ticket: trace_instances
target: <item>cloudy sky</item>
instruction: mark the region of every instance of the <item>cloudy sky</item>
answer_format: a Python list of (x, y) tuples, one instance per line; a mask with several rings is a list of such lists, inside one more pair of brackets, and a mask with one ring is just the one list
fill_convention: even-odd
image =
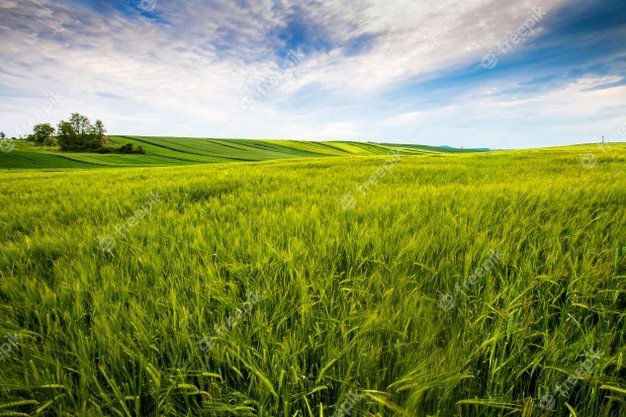
[(608, 140), (625, 141), (626, 121), (626, 0), (611, 0), (145, 0), (0, 0), (0, 129), (12, 136), (26, 133), (35, 121), (56, 123), (76, 111), (103, 120), (110, 133), (210, 137), (291, 138), (318, 140), (338, 139), (477, 147), (508, 148), (532, 147), (597, 141), (604, 135)]

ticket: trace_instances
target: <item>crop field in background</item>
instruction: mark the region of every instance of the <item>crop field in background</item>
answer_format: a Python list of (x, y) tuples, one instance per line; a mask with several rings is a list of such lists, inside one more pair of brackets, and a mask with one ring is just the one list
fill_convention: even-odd
[(25, 141), (13, 141), (15, 149), (10, 152), (0, 152), (0, 169), (46, 169), (116, 167), (163, 166), (250, 161), (311, 157), (343, 156), (358, 155), (362, 156), (394, 153), (410, 155), (441, 153), (460, 153), (473, 151), (444, 147), (433, 147), (417, 145), (401, 145), (351, 142), (342, 141), (326, 142), (314, 142), (290, 140), (270, 140), (179, 138), (123, 136), (111, 136), (107, 138), (115, 145), (131, 144), (144, 146), (147, 155), (133, 155), (63, 152), (56, 149), (37, 146)]
[[(183, 151), (166, 138), (116, 138), (145, 145), (146, 156), (37, 153), (39, 158), (55, 158), (61, 168), (105, 165), (217, 163), (174, 167), (79, 169), (45, 173), (26, 170), (0, 172), (0, 335), (0, 398), (0, 416), (261, 416), (265, 417), (484, 416), (626, 416), (626, 146), (618, 143), (600, 151), (596, 146), (464, 154), (425, 148), (345, 143), (265, 142), (188, 140)], [(18, 147), (0, 163), (7, 168), (7, 157), (30, 157), (36, 153)], [(47, 168), (44, 161), (15, 167)], [(277, 159), (260, 163), (219, 161)]]

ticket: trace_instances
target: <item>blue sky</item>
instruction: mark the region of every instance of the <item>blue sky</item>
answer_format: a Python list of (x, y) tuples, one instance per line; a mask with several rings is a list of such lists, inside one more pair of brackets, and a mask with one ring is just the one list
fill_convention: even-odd
[(622, 0), (462, 0), (365, 0), (352, 2), (328, 0), (184, 0), (1, 0), (0, 7), (0, 129), (10, 135), (26, 134), (34, 122), (57, 122), (75, 111), (103, 120), (110, 133), (210, 137), (291, 138), (318, 140), (335, 139), (475, 147), (522, 148), (598, 141), (603, 136), (612, 141), (626, 141), (626, 3)]

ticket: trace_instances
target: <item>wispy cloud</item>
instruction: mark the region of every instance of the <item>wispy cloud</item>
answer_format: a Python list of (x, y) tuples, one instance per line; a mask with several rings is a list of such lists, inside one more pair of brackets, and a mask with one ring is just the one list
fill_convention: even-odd
[[(0, 3), (0, 60), (0, 127), (9, 134), (42, 105), (51, 91), (63, 90), (65, 99), (49, 116), (53, 123), (75, 110), (103, 119), (112, 133), (196, 136), (226, 136), (382, 140), (470, 146), (497, 146), (517, 147), (593, 140), (623, 122), (625, 69), (626, 7), (623, 1), (608, 0), (599, 4), (590, 0), (499, 1), (493, 0), (364, 1), (357, 4), (329, 0), (277, 1), (153, 0), (148, 9), (140, 1), (6, 0)], [(541, 13), (528, 35), (486, 69), (482, 63), (483, 57), (514, 36), (539, 9)], [(242, 108), (241, 99), (258, 94), (259, 84), (271, 79), (272, 87), (253, 108)], [(284, 67), (295, 53), (301, 58), (287, 72)], [(571, 122), (585, 120), (584, 128), (574, 130)]]

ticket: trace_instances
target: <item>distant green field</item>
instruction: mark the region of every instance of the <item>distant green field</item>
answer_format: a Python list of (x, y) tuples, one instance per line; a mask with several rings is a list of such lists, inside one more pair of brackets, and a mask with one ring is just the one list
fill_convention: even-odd
[[(205, 165), (48, 171), (0, 171), (0, 416), (239, 417), (502, 417), (626, 416), (626, 145), (619, 145), (462, 154), (399, 145), (407, 156), (386, 155), (394, 146), (373, 144), (118, 138), (146, 145), (148, 156), (62, 155), (17, 149), (12, 157), (24, 156), (24, 166), (49, 167), (56, 160), (59, 168), (117, 165), (214, 163)], [(216, 163), (223, 160), (270, 161)]]
[(118, 145), (129, 143), (143, 146), (147, 153), (143, 155), (131, 155), (61, 152), (51, 148), (40, 148), (26, 142), (17, 141), (12, 152), (0, 152), (0, 169), (32, 169), (83, 168), (110, 167), (159, 166), (183, 165), (243, 161), (257, 161), (278, 159), (359, 155), (363, 156), (396, 153), (408, 155), (461, 152), (462, 150), (451, 148), (441, 148), (413, 145), (402, 145), (344, 142), (314, 142), (279, 140), (210, 139), (126, 136), (110, 136), (109, 140)]

